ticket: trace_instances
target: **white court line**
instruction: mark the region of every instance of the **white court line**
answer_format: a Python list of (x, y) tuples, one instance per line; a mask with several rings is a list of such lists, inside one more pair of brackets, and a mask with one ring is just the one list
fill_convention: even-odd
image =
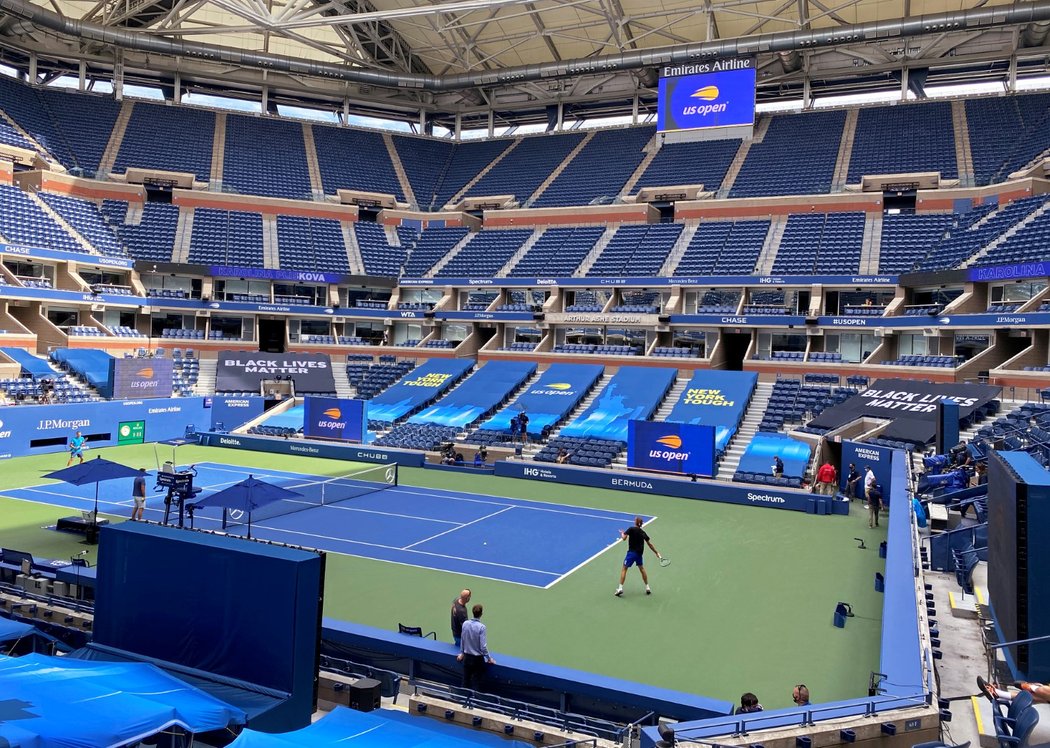
[[(461, 526), (461, 523), (450, 520), (445, 520), (422, 517), (418, 515), (411, 515), (367, 509), (339, 504), (324, 504), (315, 506), (329, 509), (364, 513), (429, 522), (440, 524)], [(353, 499), (344, 499), (344, 501)]]
[(516, 507), (508, 506), (493, 513), (479, 518), (424, 539), (403, 547), (403, 550), (409, 550), (415, 546), (429, 541), (450, 533), (457, 531), (466, 527), (491, 518), (510, 510)]
[[(252, 524), (253, 528), (259, 527), (276, 532), (320, 538), (330, 541), (370, 547), (453, 560), (502, 568), (511, 569), (549, 576), (554, 576), (555, 572), (508, 564), (493, 562), (416, 550), (409, 550), (399, 547), (322, 535), (314, 533), (262, 525)], [(373, 557), (367, 557), (379, 561), (386, 561)], [(441, 571), (450, 571), (445, 568)]]
[[(502, 505), (506, 506), (508, 501), (515, 502), (514, 506), (556, 513), (584, 516), (597, 519), (606, 519), (619, 522), (624, 520), (631, 521), (635, 515), (624, 512), (618, 517), (603, 516), (589, 513), (591, 511), (617, 513), (613, 510), (595, 510), (590, 508), (564, 504), (555, 505), (580, 510), (576, 512), (553, 508), (533, 499), (523, 499), (470, 492), (452, 491), (453, 490), (414, 486), (404, 487), (400, 485), (384, 489), (389, 492), (421, 495), (465, 502)], [(311, 474), (293, 473), (279, 470), (271, 473), (251, 473), (256, 476), (265, 475), (276, 477), (280, 474), (287, 476), (307, 476)], [(215, 463), (197, 463), (198, 467), (205, 466), (210, 469), (228, 472), (245, 472), (222, 467), (214, 467)], [(347, 476), (330, 476), (331, 481)], [(492, 501), (468, 497), (483, 497)]]

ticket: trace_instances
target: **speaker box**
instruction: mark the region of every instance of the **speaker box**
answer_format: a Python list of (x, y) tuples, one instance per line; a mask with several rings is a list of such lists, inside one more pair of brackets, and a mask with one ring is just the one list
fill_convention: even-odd
[(369, 678), (362, 678), (349, 686), (349, 708), (367, 713), (381, 707), (381, 681)]

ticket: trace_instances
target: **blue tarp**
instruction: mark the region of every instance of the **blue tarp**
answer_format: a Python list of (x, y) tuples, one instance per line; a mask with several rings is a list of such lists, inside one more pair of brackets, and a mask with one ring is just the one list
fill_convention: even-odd
[(528, 432), (533, 435), (539, 435), (544, 426), (556, 424), (574, 408), (604, 371), (604, 366), (597, 364), (552, 364), (534, 384), (513, 403), (482, 424), (480, 428), (498, 431), (508, 431), (512, 418), (525, 410), (529, 417)]
[(677, 369), (625, 366), (620, 368), (597, 397), (584, 412), (560, 431), (560, 436), (577, 437), (590, 437), (627, 442), (628, 425), (631, 420), (647, 420), (656, 409), (677, 375)]
[(394, 385), (367, 403), (367, 417), (369, 421), (393, 422), (430, 403), (450, 387), (473, 366), (474, 361), (469, 359), (432, 359), (406, 375)]
[(18, 697), (0, 703), (0, 743), (41, 748), (76, 746), (118, 746), (140, 740), (172, 726), (180, 726), (193, 733), (222, 729), (231, 724), (243, 724), (246, 716), (243, 712), (168, 675), (152, 665), (140, 663), (96, 662), (32, 654), (18, 658), (0, 657), (0, 693)]
[(303, 729), (288, 733), (274, 734), (245, 730), (230, 744), (230, 748), (321, 748), (351, 744), (355, 748), (442, 748), (496, 746), (508, 748), (525, 748), (530, 744), (519, 741), (508, 741), (499, 736), (439, 722), (428, 717), (413, 717), (389, 710), (361, 713), (342, 707), (338, 707), (325, 717)]
[(6, 642), (16, 640), (33, 633), (36, 628), (30, 624), (16, 621), (0, 616), (0, 642)]
[(491, 361), (473, 374), (439, 402), (426, 408), (409, 419), (409, 423), (416, 423), (464, 427), (472, 423), (497, 406), (514, 390), (536, 371), (536, 363), (520, 361)]
[(773, 456), (779, 454), (784, 464), (784, 476), (801, 478), (804, 474), (809, 461), (811, 450), (809, 445), (783, 434), (767, 433), (759, 432), (753, 437), (738, 465), (738, 470), (755, 473), (772, 475)]
[(51, 378), (55, 376), (55, 373), (46, 361), (35, 356), (23, 349), (10, 347), (2, 347), (0, 352), (7, 356), (15, 362), (21, 365), (23, 372), (28, 374), (34, 378)]
[(737, 372), (706, 370), (699, 371), (694, 375), (666, 420), (672, 422), (710, 425), (715, 427), (716, 451), (722, 452), (737, 429), (757, 382), (757, 374), (753, 372)]
[(57, 361), (66, 365), (72, 370), (83, 377), (96, 389), (106, 390), (110, 388), (111, 363), (113, 357), (104, 351), (89, 349), (74, 349), (60, 348), (52, 351), (51, 356)]

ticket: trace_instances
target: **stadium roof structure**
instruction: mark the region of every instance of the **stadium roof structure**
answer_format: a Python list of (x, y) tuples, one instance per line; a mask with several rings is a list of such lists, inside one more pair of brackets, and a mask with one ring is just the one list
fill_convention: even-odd
[(321, 104), (334, 111), (379, 115), (420, 123), (481, 122), (494, 115), (504, 121), (553, 123), (563, 117), (633, 114), (643, 118), (653, 112), (659, 67), (741, 54), (757, 56), (760, 100), (865, 90), (909, 89), (921, 97), (924, 84), (996, 79), (1010, 84), (1019, 76), (1047, 74), (1050, 63), (1050, 0), (1003, 2), (996, 0), (319, 0), (0, 0), (0, 62), (39, 74), (40, 81), (66, 74), (113, 77), (119, 82), (150, 82), (180, 89), (242, 91), (271, 107), (276, 102)]

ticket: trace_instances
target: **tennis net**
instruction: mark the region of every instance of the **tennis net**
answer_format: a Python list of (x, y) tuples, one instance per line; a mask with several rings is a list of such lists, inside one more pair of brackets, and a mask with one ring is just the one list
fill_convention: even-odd
[[(252, 523), (317, 507), (333, 505), (398, 486), (398, 463), (389, 463), (358, 471), (342, 476), (325, 480), (299, 483), (291, 482), (281, 483), (280, 487), (299, 493), (299, 497), (271, 502), (259, 507), (250, 514)], [(229, 510), (224, 513), (223, 528), (246, 525), (249, 519), (248, 513), (237, 510)]]

